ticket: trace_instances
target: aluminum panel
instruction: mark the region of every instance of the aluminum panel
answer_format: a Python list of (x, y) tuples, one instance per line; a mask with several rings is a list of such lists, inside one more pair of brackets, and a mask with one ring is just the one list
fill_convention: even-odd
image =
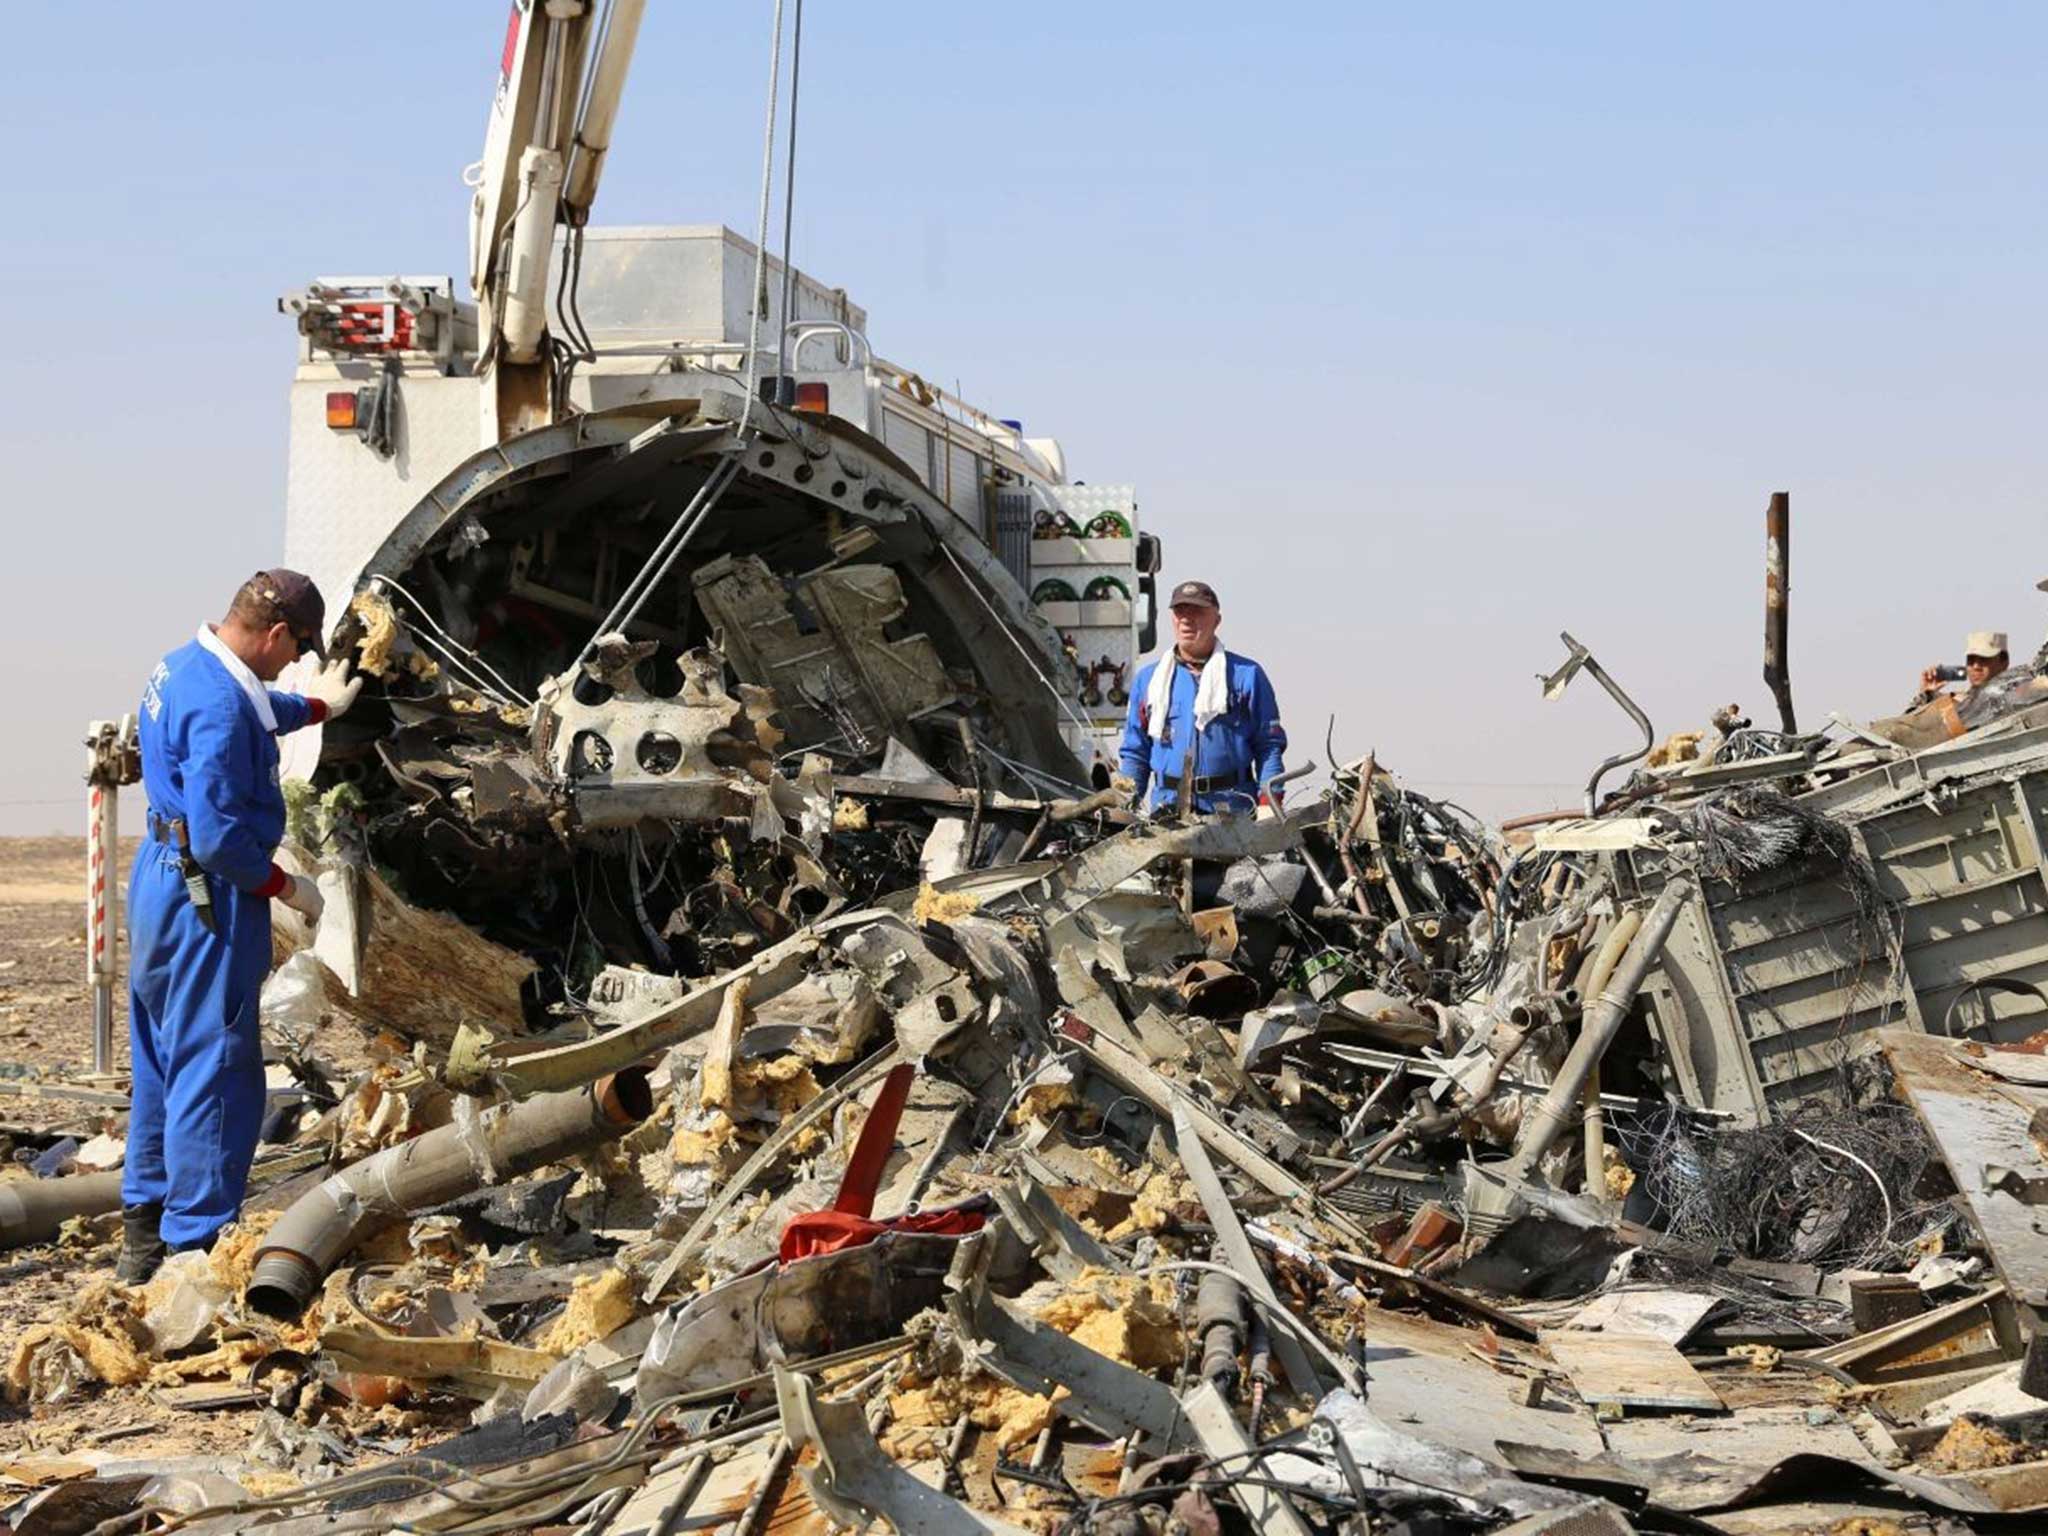
[(327, 598), (330, 615), (338, 618), (354, 579), (390, 531), (443, 477), (479, 445), (479, 385), (473, 377), (410, 373), (401, 380), (395, 456), (381, 459), (351, 432), (335, 432), (325, 425), (325, 395), (332, 390), (358, 387), (369, 375), (308, 368), (293, 384), (290, 393), (284, 563), (311, 576)]
[[(2042, 868), (2043, 821), (2048, 815), (2048, 740), (2036, 740), (2025, 757), (1973, 748), (1951, 758), (1996, 768), (1971, 780), (1890, 769), (1888, 799), (1827, 797), (1854, 828), (1887, 907), (1891, 943), (1870, 932), (1843, 871), (1823, 860), (1771, 872), (1737, 886), (1708, 881), (1701, 898), (1706, 917), (1676, 934), (1648, 991), (1650, 1017), (1678, 1077), (1692, 1079), (1704, 1101), (1753, 1121), (1777, 1119), (1808, 1098), (1837, 1091), (1840, 1065), (1875, 1049), (1875, 1030), (1892, 1025), (1939, 1031), (1953, 1006), (1958, 1030), (1981, 1025), (1992, 1040), (2014, 1040), (2048, 1026), (2048, 1005), (2035, 995), (1971, 992), (1971, 984), (1994, 979), (2048, 985), (2048, 880)], [(1626, 864), (1646, 893), (1662, 885), (1661, 855)]]

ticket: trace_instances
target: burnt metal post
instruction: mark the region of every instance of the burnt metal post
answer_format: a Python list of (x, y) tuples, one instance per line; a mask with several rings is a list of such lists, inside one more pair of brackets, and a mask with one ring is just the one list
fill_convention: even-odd
[(1798, 734), (1790, 689), (1787, 638), (1789, 599), (1789, 492), (1772, 493), (1767, 512), (1766, 599), (1763, 676), (1775, 699), (1785, 734)]

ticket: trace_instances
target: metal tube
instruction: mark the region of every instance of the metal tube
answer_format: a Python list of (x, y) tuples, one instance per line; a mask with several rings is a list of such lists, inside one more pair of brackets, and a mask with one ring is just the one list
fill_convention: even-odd
[(1643, 744), (1638, 748), (1611, 756), (1598, 766), (1589, 780), (1585, 794), (1585, 813), (1590, 817), (1596, 814), (1598, 785), (1603, 777), (1613, 769), (1645, 757), (1656, 744), (1654, 729), (1648, 717), (1589, 653), (1585, 659), (1585, 668), (1639, 727), (1643, 734)]
[(110, 921), (108, 890), (111, 866), (118, 862), (118, 787), (95, 779), (88, 787), (89, 812), (87, 924), (87, 981), (93, 1010), (93, 1073), (98, 1078), (113, 1072), (113, 983), (117, 970), (115, 925)]
[(1585, 1160), (1584, 1193), (1594, 1199), (1606, 1201), (1604, 1111), (1601, 1103), (1600, 1070), (1597, 1062), (1589, 1074), (1581, 1099), (1581, 1119)]
[(778, 1433), (770, 1454), (768, 1465), (759, 1477), (754, 1490), (731, 1530), (730, 1536), (751, 1536), (780, 1483), (792, 1453), (792, 1447), (786, 1436)]
[(781, 326), (777, 340), (777, 402), (794, 404), (794, 382), (789, 378), (792, 350), (787, 346), (795, 299), (795, 271), (791, 260), (803, 18), (803, 0), (795, 0), (791, 45), (791, 102), (789, 112), (789, 138), (786, 153), (784, 226), (781, 262), (783, 267), (779, 316)]
[(1576, 984), (1582, 997), (1598, 998), (1605, 989), (1626, 950), (1642, 926), (1642, 911), (1632, 908), (1620, 915), (1591, 958), (1583, 979)]
[(817, 335), (828, 334), (841, 335), (845, 340), (846, 361), (841, 366), (868, 366), (872, 361), (872, 353), (867, 338), (844, 323), (812, 320), (808, 321), (792, 321), (783, 328), (789, 351), (789, 367), (793, 370), (800, 368), (800, 353), (802, 345)]
[(562, 174), (562, 155), (551, 149), (530, 146), (522, 153), (519, 169), (521, 199), (507, 246), (499, 287), (499, 327), (506, 360), (522, 365), (537, 360), (546, 327), (546, 284)]
[(64, 1222), (75, 1217), (99, 1215), (119, 1209), (122, 1203), (122, 1175), (119, 1171), (45, 1179), (11, 1179), (0, 1183), (0, 1250), (42, 1242), (57, 1235)]
[(622, 631), (630, 624), (656, 586), (667, 576), (668, 571), (739, 469), (737, 456), (726, 458), (713, 467), (685, 509), (584, 646), (576, 661), (578, 667), (593, 653), (600, 638), (611, 631)]
[[(1585, 788), (1584, 813), (1589, 818), (1596, 814), (1598, 784), (1610, 770), (1647, 755), (1656, 743), (1654, 730), (1647, 716), (1594, 659), (1590, 652), (1566, 631), (1559, 635), (1568, 650), (1567, 660), (1556, 671), (1539, 677), (1545, 699), (1558, 699), (1580, 670), (1588, 671), (1642, 731), (1644, 740), (1641, 747), (1609, 757), (1596, 767)], [(1556, 813), (1545, 812), (1535, 817), (1519, 818), (1515, 825), (1529, 825), (1541, 820), (1556, 819)]]
[(245, 1299), (250, 1306), (272, 1317), (297, 1317), (334, 1264), (379, 1221), (445, 1202), (489, 1182), (530, 1171), (620, 1136), (646, 1119), (654, 1107), (646, 1069), (634, 1067), (570, 1092), (541, 1095), (443, 1126), (351, 1165), (306, 1193), (283, 1214), (259, 1251)]
[[(1597, 1061), (1589, 1074), (1581, 1098), (1582, 1134), (1585, 1162), (1584, 1193), (1592, 1198), (1605, 1200), (1605, 1135), (1599, 1065)], [(1607, 986), (1626, 949), (1642, 926), (1642, 912), (1632, 908), (1621, 915), (1589, 962), (1582, 995), (1598, 997)]]
[(1773, 492), (1767, 510), (1767, 533), (1764, 649), (1763, 676), (1776, 701), (1785, 734), (1798, 734), (1789, 681), (1788, 636), (1789, 598), (1789, 492)]
[(1617, 1035), (1650, 969), (1656, 964), (1691, 887), (1686, 880), (1674, 879), (1664, 888), (1650, 910), (1632, 947), (1585, 1015), (1579, 1035), (1545, 1097), (1529, 1112), (1522, 1141), (1505, 1171), (1509, 1180), (1526, 1180), (1565, 1129), (1580, 1104), (1585, 1085)]

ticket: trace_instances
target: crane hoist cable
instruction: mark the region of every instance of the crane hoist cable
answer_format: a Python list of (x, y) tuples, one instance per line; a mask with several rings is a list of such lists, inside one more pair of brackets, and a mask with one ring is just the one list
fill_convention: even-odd
[(788, 375), (791, 360), (787, 354), (787, 343), (792, 322), (795, 291), (795, 271), (791, 259), (802, 38), (803, 0), (795, 0), (792, 28), (789, 121), (789, 139), (786, 153), (784, 222), (782, 256), (783, 274), (777, 343), (777, 378), (778, 398), (782, 380)]
[(759, 434), (753, 418), (759, 392), (759, 331), (765, 295), (766, 263), (773, 184), (775, 127), (779, 103), (784, 0), (775, 0), (764, 130), (754, 280), (747, 353), (746, 382), (737, 449), (712, 470), (579, 653), (577, 666), (589, 658), (603, 634), (623, 631), (633, 621), (738, 474), (741, 456)]
[(754, 403), (759, 391), (759, 331), (765, 305), (765, 284), (774, 165), (773, 158), (776, 119), (779, 103), (780, 64), (783, 32), (784, 0), (775, 0), (763, 145), (761, 184), (757, 225), (756, 260), (750, 315), (747, 360), (747, 387), (743, 410), (742, 433), (752, 440)]

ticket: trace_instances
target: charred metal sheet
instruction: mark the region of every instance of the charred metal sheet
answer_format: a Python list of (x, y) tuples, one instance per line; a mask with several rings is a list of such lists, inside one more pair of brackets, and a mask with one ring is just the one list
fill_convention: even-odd
[(796, 1452), (814, 1451), (815, 1464), (800, 1464), (797, 1471), (822, 1511), (842, 1525), (858, 1529), (884, 1517), (901, 1536), (981, 1536), (985, 1533), (1026, 1536), (1022, 1528), (972, 1512), (966, 1505), (924, 1483), (882, 1452), (867, 1424), (861, 1404), (824, 1398), (808, 1378), (778, 1366), (775, 1371), (776, 1399), (785, 1438)]
[[(1187, 1416), (1203, 1449), (1212, 1457), (1233, 1467), (1247, 1465), (1255, 1447), (1214, 1383), (1203, 1380), (1183, 1400)], [(1254, 1526), (1266, 1536), (1310, 1536), (1310, 1527), (1282, 1492), (1259, 1480), (1231, 1480), (1232, 1491), (1243, 1505)]]
[(1069, 1394), (1057, 1402), (1058, 1411), (1110, 1436), (1145, 1435), (1151, 1448), (1162, 1451), (1190, 1443), (1193, 1435), (1183, 1407), (1166, 1386), (1079, 1343), (991, 1294), (978, 1277), (948, 1298), (947, 1308), (963, 1346), (977, 1364), (1023, 1391), (1048, 1397), (1063, 1386)]
[(783, 581), (758, 556), (725, 557), (705, 565), (692, 576), (697, 599), (715, 624), (724, 649), (741, 676), (775, 690), (800, 745), (850, 737), (855, 752), (878, 750), (889, 737), (908, 733), (912, 723), (958, 698), (931, 639), (921, 634), (892, 639), (884, 632), (909, 609), (900, 580), (890, 568), (871, 564), (829, 568), (801, 580), (796, 591), (818, 627), (807, 632), (800, 624)]
[(1898, 1082), (1929, 1133), (1977, 1227), (1996, 1270), (2016, 1302), (2033, 1315), (2033, 1332), (2048, 1318), (2048, 1240), (2035, 1205), (2000, 1175), (2002, 1169), (2025, 1181), (2048, 1178), (2048, 1158), (2030, 1133), (2035, 1113), (2048, 1104), (2048, 1089), (2003, 1081), (1971, 1066), (1971, 1053), (1984, 1047), (1901, 1030), (1885, 1031), (1879, 1038)]
[(1027, 1176), (993, 1191), (993, 1196), (1010, 1229), (1030, 1250), (1033, 1258), (1052, 1275), (1070, 1282), (1078, 1280), (1091, 1269), (1112, 1274), (1126, 1269), (1124, 1261), (1069, 1216), (1052, 1199), (1042, 1184)]
[(1005, 906), (1024, 901), (1048, 923), (1078, 911), (1166, 859), (1189, 859), (1229, 863), (1241, 858), (1278, 853), (1298, 843), (1302, 830), (1327, 820), (1326, 803), (1311, 800), (1267, 821), (1247, 816), (1211, 818), (1175, 825), (1143, 821), (1061, 863), (1041, 884), (1009, 898)]
[(378, 1375), (437, 1382), (486, 1397), (500, 1386), (530, 1387), (558, 1362), (552, 1354), (484, 1338), (436, 1338), (401, 1336), (362, 1326), (344, 1325), (322, 1331), (320, 1349), (344, 1369)]
[(680, 656), (681, 685), (671, 697), (654, 696), (639, 680), (636, 665), (654, 655), (657, 643), (609, 636), (589, 664), (542, 686), (533, 729), (536, 752), (561, 784), (569, 786), (580, 823), (590, 827), (631, 826), (646, 818), (662, 821), (706, 821), (751, 814), (755, 799), (769, 791), (776, 735), (762, 736), (774, 701), (727, 694), (722, 678), (723, 661), (707, 651)]
[[(645, 1059), (687, 1037), (712, 1027), (727, 991), (742, 977), (748, 979), (751, 1000), (759, 1002), (796, 985), (809, 971), (811, 961), (823, 945), (826, 925), (801, 931), (762, 953), (754, 961), (700, 984), (675, 1003), (659, 1007), (635, 1023), (582, 1042), (536, 1051), (470, 1049), (464, 1062), (473, 1073), (494, 1076), (512, 1092), (524, 1095), (591, 1081), (619, 1067)], [(457, 1051), (451, 1051), (451, 1081), (457, 1080)], [(874, 914), (848, 914), (833, 922), (854, 921)]]

